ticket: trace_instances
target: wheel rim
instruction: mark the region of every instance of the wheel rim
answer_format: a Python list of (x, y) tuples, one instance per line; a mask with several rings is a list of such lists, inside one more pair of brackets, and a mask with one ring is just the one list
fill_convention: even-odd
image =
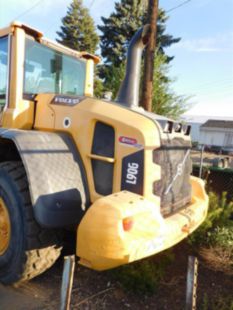
[(10, 239), (10, 220), (8, 211), (6, 206), (2, 198), (0, 196), (0, 255), (3, 255), (4, 253), (7, 249), (9, 245)]

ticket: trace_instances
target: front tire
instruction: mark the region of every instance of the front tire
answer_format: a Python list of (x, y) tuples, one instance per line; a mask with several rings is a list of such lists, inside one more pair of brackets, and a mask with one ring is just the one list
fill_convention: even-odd
[(0, 201), (2, 201), (2, 209), (5, 209), (5, 218), (0, 214), (0, 224), (6, 222), (9, 217), (8, 233), (4, 232), (7, 237), (8, 235), (9, 242), (4, 241), (7, 246), (3, 247), (0, 253), (0, 282), (4, 284), (10, 284), (23, 281), (28, 280), (40, 274), (52, 266), (60, 255), (61, 251), (58, 240), (56, 230), (42, 228), (35, 220), (29, 192), (28, 182), (25, 170), (21, 162), (5, 162), (0, 164)]

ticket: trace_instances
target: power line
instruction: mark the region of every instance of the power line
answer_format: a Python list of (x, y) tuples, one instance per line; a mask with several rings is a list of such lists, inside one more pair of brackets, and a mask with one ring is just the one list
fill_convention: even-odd
[(92, 2), (90, 4), (89, 8), (90, 10), (93, 5), (95, 1), (96, 0), (92, 0)]
[(183, 2), (176, 6), (171, 8), (172, 9), (166, 10), (166, 13), (168, 13), (181, 7), (185, 5), (191, 1), (192, 0), (187, 0)]
[(34, 5), (20, 14), (13, 19), (14, 20), (16, 20), (21, 17), (25, 15), (36, 7), (44, 1), (45, 0), (40, 0), (35, 3), (34, 4)]

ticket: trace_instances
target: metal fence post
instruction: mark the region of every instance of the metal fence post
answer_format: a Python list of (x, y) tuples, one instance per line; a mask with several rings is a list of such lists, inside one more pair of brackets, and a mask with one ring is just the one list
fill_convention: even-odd
[(68, 256), (64, 257), (64, 263), (62, 280), (61, 293), (61, 299), (60, 310), (69, 310), (70, 308), (71, 295), (72, 289), (74, 272), (75, 264), (75, 257), (74, 255), (72, 256)]
[(202, 174), (203, 164), (203, 157), (205, 146), (206, 145), (202, 145), (201, 150), (200, 165), (199, 174), (199, 178), (202, 178)]
[(196, 308), (196, 300), (197, 294), (196, 296), (197, 286), (197, 277), (198, 265), (198, 261), (196, 257), (190, 256), (188, 258), (187, 283), (186, 290), (186, 305), (185, 310), (195, 310)]

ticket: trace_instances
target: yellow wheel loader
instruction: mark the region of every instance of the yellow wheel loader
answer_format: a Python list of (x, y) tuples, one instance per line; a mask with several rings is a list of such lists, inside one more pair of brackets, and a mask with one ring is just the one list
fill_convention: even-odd
[(121, 86), (116, 102), (100, 100), (93, 97), (93, 78), (94, 64), (99, 63), (99, 58), (86, 52), (78, 52), (44, 38), (42, 33), (24, 24), (15, 22), (0, 31), (0, 283), (9, 284), (29, 279), (41, 273), (51, 266), (60, 255), (62, 243), (59, 239), (59, 231), (73, 229), (76, 234), (76, 254), (80, 259), (80, 264), (96, 270), (105, 270), (153, 255), (175, 245), (195, 230), (205, 219), (208, 207), (208, 198), (204, 189), (204, 184), (200, 179), (190, 176), (191, 171), (190, 148), (190, 127), (152, 113), (147, 112), (138, 106), (141, 55), (147, 41), (148, 27), (141, 28), (131, 40), (129, 47), (126, 74)]

